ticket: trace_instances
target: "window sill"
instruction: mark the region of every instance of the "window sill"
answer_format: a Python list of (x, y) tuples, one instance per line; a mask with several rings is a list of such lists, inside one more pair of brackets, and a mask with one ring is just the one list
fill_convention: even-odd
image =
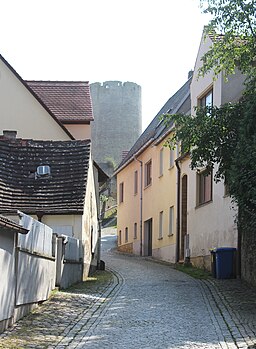
[(167, 235), (169, 236), (167, 237), (171, 237), (175, 235), (172, 233)]
[(148, 188), (153, 184), (151, 183), (147, 185), (144, 187), (144, 190)]
[(163, 240), (163, 237), (158, 237), (158, 240)]
[(209, 204), (213, 203), (213, 200), (209, 200), (209, 201), (199, 204), (194, 208), (197, 209), (205, 206)]
[(163, 174), (161, 174), (157, 177), (159, 178), (163, 177)]
[(168, 170), (172, 170), (174, 167), (174, 165), (171, 165)]

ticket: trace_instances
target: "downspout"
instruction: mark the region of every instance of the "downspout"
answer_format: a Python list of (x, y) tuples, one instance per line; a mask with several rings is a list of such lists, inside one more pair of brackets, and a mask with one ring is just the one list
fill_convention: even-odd
[(134, 156), (134, 160), (139, 162), (140, 164), (140, 256), (142, 256), (142, 223), (143, 205), (143, 162), (140, 160), (135, 157), (137, 156)]
[(181, 170), (179, 165), (179, 161), (177, 158), (175, 161), (175, 164), (177, 168), (177, 213), (176, 232), (176, 253), (175, 262), (177, 263), (179, 262), (180, 246), (180, 196), (181, 178)]

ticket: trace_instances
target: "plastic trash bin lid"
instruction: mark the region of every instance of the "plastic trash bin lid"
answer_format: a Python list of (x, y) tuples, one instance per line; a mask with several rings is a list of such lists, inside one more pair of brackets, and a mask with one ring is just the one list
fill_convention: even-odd
[(236, 248), (230, 247), (222, 247), (218, 248), (215, 248), (214, 250), (215, 252), (222, 251), (236, 251)]

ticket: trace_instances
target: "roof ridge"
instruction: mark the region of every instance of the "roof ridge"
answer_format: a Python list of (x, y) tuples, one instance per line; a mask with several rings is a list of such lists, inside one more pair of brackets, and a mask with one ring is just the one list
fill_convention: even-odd
[(56, 80), (24, 80), (25, 82), (30, 83), (43, 83), (41, 84), (45, 83), (54, 84), (54, 83), (59, 84), (89, 84), (89, 81), (87, 80)]

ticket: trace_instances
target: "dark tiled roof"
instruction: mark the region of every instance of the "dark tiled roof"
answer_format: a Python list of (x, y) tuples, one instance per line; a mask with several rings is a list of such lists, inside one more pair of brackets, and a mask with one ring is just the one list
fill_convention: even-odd
[[(37, 141), (16, 139), (12, 140), (1, 137), (0, 142), (0, 158), (1, 162), (0, 171), (0, 211), (3, 213), (17, 209), (29, 214), (35, 214), (40, 213), (45, 214), (82, 213), (84, 204), (90, 153), (90, 141), (86, 140), (62, 141)], [(35, 173), (39, 165), (49, 165), (51, 170), (51, 175), (48, 177), (36, 178)]]
[(90, 92), (89, 82), (75, 82), (53, 81), (26, 81), (27, 84), (33, 91), (62, 123), (88, 123), (93, 120), (92, 102)]
[(24, 228), (15, 222), (1, 215), (0, 216), (0, 229), (1, 227), (6, 228), (12, 230), (10, 231), (18, 232), (24, 234), (28, 233), (28, 230)]
[(170, 129), (172, 125), (166, 126), (163, 121), (160, 121), (160, 116), (164, 114), (168, 113), (172, 114), (180, 112), (186, 113), (186, 112), (190, 111), (190, 102), (186, 103), (189, 99), (190, 90), (191, 76), (185, 84), (170, 98), (160, 110), (154, 118), (149, 125), (131, 148), (126, 156), (119, 165), (115, 172), (117, 173), (121, 168), (133, 158), (147, 143), (152, 142), (159, 138), (164, 134)]

